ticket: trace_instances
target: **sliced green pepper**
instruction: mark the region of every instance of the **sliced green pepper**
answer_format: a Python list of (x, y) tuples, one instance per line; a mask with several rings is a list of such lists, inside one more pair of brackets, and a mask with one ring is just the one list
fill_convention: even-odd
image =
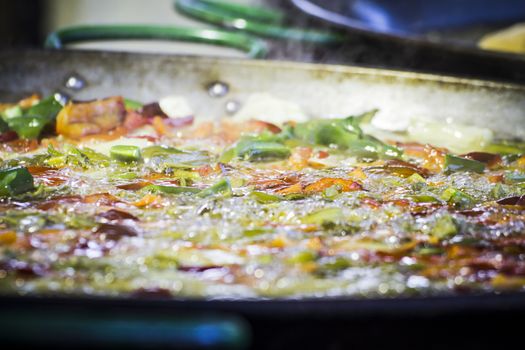
[(8, 124), (2, 119), (0, 117), (0, 133), (3, 133), (9, 130)]
[(258, 141), (250, 140), (241, 140), (236, 147), (236, 152), (238, 157), (254, 162), (261, 161), (268, 161), (284, 159), (289, 157), (291, 153), (289, 149), (285, 146), (279, 143), (275, 142)]
[(52, 96), (47, 98), (42, 100), (24, 112), (20, 106), (13, 107), (3, 112), (3, 116), (9, 128), (17, 133), (20, 138), (27, 139), (34, 139), (38, 138), (44, 129), (53, 123), (56, 116), (63, 106)]
[(8, 119), (7, 124), (9, 128), (17, 133), (20, 138), (27, 139), (36, 139), (40, 135), (42, 131), (46, 126), (50, 124), (49, 120), (43, 117), (39, 116), (21, 116)]
[(263, 204), (271, 203), (281, 201), (282, 199), (281, 197), (263, 192), (261, 192), (255, 191), (251, 193), (251, 195), (258, 203)]
[(151, 185), (144, 187), (144, 190), (151, 190), (160, 192), (168, 194), (178, 194), (189, 193), (196, 194), (200, 197), (206, 197), (210, 196), (214, 194), (223, 193), (231, 193), (231, 185), (227, 179), (223, 179), (215, 184), (207, 188), (202, 190), (194, 187), (180, 186)]
[(169, 168), (192, 168), (208, 164), (210, 161), (210, 157), (207, 152), (199, 151), (184, 151), (172, 147), (158, 146), (151, 146), (142, 149), (142, 155), (145, 160), (147, 165), (158, 171), (162, 171)]
[(228, 179), (222, 179), (213, 185), (199, 192), (198, 195), (201, 198), (210, 196), (216, 194), (222, 193), (227, 194), (227, 195), (232, 193), (232, 189), (230, 183)]
[(365, 159), (390, 158), (396, 158), (401, 156), (402, 152), (395, 147), (388, 145), (369, 135), (365, 135), (359, 125), (364, 122), (368, 122), (376, 112), (372, 111), (359, 116), (353, 116), (341, 119), (328, 119), (314, 120), (296, 125), (293, 130), (293, 136), (310, 143), (328, 146), (335, 146), (342, 150), (346, 150), (354, 156)]
[(341, 192), (341, 186), (336, 184), (336, 185), (331, 186), (324, 190), (322, 194), (324, 198), (329, 199), (335, 199)]
[(352, 116), (345, 118), (346, 122), (355, 125), (359, 126), (363, 124), (367, 124), (371, 123), (372, 120), (379, 110), (378, 109), (375, 109), (368, 111), (356, 116)]
[(308, 250), (303, 250), (305, 251), (301, 251), (287, 259), (287, 262), (291, 264), (301, 264), (310, 262), (314, 261), (318, 258), (318, 254), (314, 251)]
[(82, 167), (83, 168), (87, 168), (93, 165), (105, 167), (110, 164), (110, 158), (89, 148), (85, 147), (81, 149), (71, 146), (65, 146), (62, 152), (55, 149), (50, 145), (47, 152), (49, 157), (45, 161), (46, 165), (54, 167), (62, 167), (66, 165)]
[(243, 231), (243, 235), (247, 237), (255, 237), (259, 235), (273, 232), (273, 230), (268, 228), (255, 228), (251, 229), (247, 229)]
[(411, 175), (407, 178), (407, 182), (411, 183), (412, 184), (417, 184), (426, 183), (426, 181), (421, 175), (416, 172), (415, 173)]
[(30, 116), (38, 116), (47, 119), (48, 121), (52, 121), (60, 111), (63, 106), (56, 100), (54, 96), (49, 96), (31, 107), (23, 114)]
[(171, 154), (179, 154), (183, 153), (183, 151), (172, 147), (156, 145), (154, 146), (150, 146), (142, 149), (142, 153), (145, 159), (146, 158), (151, 158), (157, 156), (161, 156)]
[(357, 116), (351, 116), (339, 119), (318, 119), (296, 125), (294, 132), (296, 136), (312, 143), (324, 145), (336, 145), (343, 149), (347, 148), (352, 141), (363, 137), (363, 132), (360, 126), (363, 123), (368, 123), (373, 117), (376, 114), (377, 110), (373, 110)]
[(333, 274), (346, 269), (351, 266), (351, 262), (347, 259), (338, 255), (337, 257), (333, 257), (323, 258), (318, 263), (318, 265), (315, 271), (318, 274), (324, 275)]
[(492, 189), (491, 188), (490, 194), (491, 198), (495, 199), (495, 200), (503, 198), (507, 196), (508, 194), (507, 185), (504, 185), (500, 183), (496, 183)]
[(349, 144), (359, 138), (359, 132), (355, 130), (354, 126), (352, 132), (345, 127), (343, 120), (339, 119), (333, 119), (323, 120), (321, 119), (297, 124), (294, 129), (294, 136), (310, 143), (328, 146), (335, 145), (342, 149), (347, 149)]
[(411, 195), (407, 196), (407, 198), (416, 203), (442, 203), (439, 199), (435, 197), (430, 195), (421, 194), (419, 195)]
[(325, 208), (313, 212), (309, 214), (302, 218), (301, 222), (305, 224), (316, 224), (320, 225), (327, 222), (334, 222), (338, 221), (343, 217), (343, 213), (341, 208)]
[(131, 180), (138, 178), (140, 176), (135, 172), (123, 172), (121, 173), (113, 173), (109, 175), (109, 178), (112, 179)]
[(525, 142), (502, 141), (499, 143), (493, 143), (487, 146), (485, 149), (486, 152), (495, 153), (505, 155), (517, 154), (521, 154), (525, 153)]
[(231, 147), (233, 148), (228, 148), (225, 150), (223, 152), (220, 156), (218, 161), (222, 163), (228, 163), (233, 159), (234, 159), (236, 155), (236, 151), (235, 147)]
[(458, 208), (465, 208), (469, 207), (475, 203), (474, 198), (467, 194), (459, 190), (452, 188), (448, 188), (442, 193), (441, 198), (444, 200)]
[(5, 120), (9, 120), (7, 119), (18, 117), (23, 115), (23, 111), (21, 107), (17, 105), (16, 106), (8, 108), (2, 112), (2, 118)]
[(482, 173), (485, 169), (485, 165), (481, 162), (456, 156), (449, 154), (445, 155), (445, 172), (452, 172), (467, 171), (471, 172)]
[(193, 193), (198, 193), (202, 191), (199, 188), (183, 186), (176, 186), (154, 185), (150, 185), (143, 188), (146, 190), (151, 190), (160, 192), (168, 194), (172, 194)]
[(125, 98), (124, 101), (124, 105), (126, 109), (137, 110), (141, 108), (142, 108), (143, 104), (137, 101)]
[(442, 239), (451, 236), (457, 233), (458, 229), (454, 220), (450, 215), (443, 215), (437, 217), (435, 222), (429, 233), (433, 236)]
[(380, 141), (368, 135), (364, 135), (362, 138), (349, 141), (343, 148), (349, 152), (353, 156), (363, 159), (388, 159), (397, 158), (402, 155), (402, 151), (395, 147), (387, 145)]
[(141, 155), (140, 148), (136, 146), (128, 145), (116, 145), (111, 147), (110, 152), (110, 157), (119, 161), (128, 162), (138, 161), (141, 159)]
[(435, 255), (439, 255), (445, 252), (444, 251), (442, 248), (436, 247), (421, 247), (417, 252), (418, 255), (426, 256)]
[(0, 197), (9, 197), (15, 195), (21, 194), (32, 190), (35, 188), (33, 178), (27, 169), (23, 167), (14, 167), (16, 168), (11, 168), (0, 170)]

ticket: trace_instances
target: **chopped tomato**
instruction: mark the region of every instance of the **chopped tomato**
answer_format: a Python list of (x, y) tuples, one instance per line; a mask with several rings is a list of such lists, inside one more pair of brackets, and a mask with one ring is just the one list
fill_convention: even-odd
[(148, 119), (143, 117), (140, 113), (133, 111), (129, 111), (131, 112), (127, 112), (123, 125), (127, 130), (132, 131), (144, 125), (148, 124)]
[(311, 157), (313, 152), (312, 148), (308, 147), (295, 147), (292, 152), (290, 157), (289, 158), (289, 162), (295, 170), (299, 170), (304, 168), (308, 165), (308, 161)]
[(321, 150), (320, 152), (319, 150), (317, 157), (320, 159), (324, 159), (330, 156), (329, 152)]
[(151, 194), (147, 194), (139, 200), (132, 203), (133, 205), (137, 207), (156, 206), (160, 206), (161, 200), (162, 202), (162, 197), (155, 195)]
[(122, 124), (126, 113), (123, 98), (119, 96), (91, 102), (79, 103), (69, 103), (60, 111), (57, 117), (56, 128), (57, 133), (74, 139), (78, 139), (84, 136), (96, 134), (106, 133), (114, 129)]
[(405, 153), (406, 155), (422, 159), (423, 161), (422, 167), (433, 172), (439, 172), (443, 170), (445, 161), (445, 155), (449, 152), (443, 148), (439, 148), (426, 144), (426, 145), (413, 142), (409, 143), (397, 143), (397, 147), (401, 148)]
[(351, 180), (340, 178), (323, 178), (311, 184), (306, 186), (304, 190), (305, 193), (318, 193), (323, 191), (330, 187), (335, 186), (333, 185), (339, 186), (341, 191), (344, 192), (354, 191), (361, 190), (362, 186), (358, 183)]

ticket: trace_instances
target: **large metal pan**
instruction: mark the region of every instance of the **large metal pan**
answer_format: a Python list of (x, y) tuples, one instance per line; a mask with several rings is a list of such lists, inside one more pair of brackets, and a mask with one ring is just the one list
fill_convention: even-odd
[[(156, 100), (160, 97), (172, 94), (185, 96), (198, 118), (219, 118), (225, 116), (225, 103), (231, 99), (241, 103), (252, 93), (265, 92), (299, 105), (307, 114), (318, 117), (351, 115), (375, 108), (379, 109), (378, 119), (388, 121), (393, 127), (411, 117), (425, 117), (441, 120), (449, 118), (462, 123), (487, 127), (506, 137), (525, 137), (525, 86), (441, 76), (356, 67), (248, 60), (121, 53), (25, 50), (0, 52), (0, 99), (37, 92), (47, 95), (60, 90), (66, 92), (76, 99), (88, 99), (118, 94), (144, 102)], [(207, 88), (214, 82), (225, 82), (229, 88), (229, 93), (219, 98), (211, 97)], [(86, 86), (81, 90), (67, 89), (65, 82), (71, 75), (77, 75), (86, 80)]]
[[(489, 127), (501, 136), (525, 138), (525, 86), (376, 69), (294, 63), (120, 53), (27, 50), (0, 52), (0, 100), (13, 99), (28, 93), (39, 92), (45, 95), (61, 90), (80, 100), (118, 94), (146, 102), (170, 94), (185, 95), (198, 118), (226, 118), (225, 104), (231, 100), (242, 104), (252, 92), (265, 92), (296, 103), (310, 115), (321, 117), (357, 113), (373, 108), (380, 108), (379, 119), (392, 127), (399, 127), (408, 117), (421, 116), (442, 120), (448, 118), (464, 123)], [(459, 335), (464, 335), (455, 345), (484, 348), (509, 344), (520, 327), (512, 317), (525, 317), (525, 293), (387, 299), (249, 300), (148, 300), (133, 298), (27, 297), (21, 296), (0, 298), (0, 333), (8, 340), (43, 341), (71, 345), (72, 340), (67, 327), (54, 327), (43, 321), (59, 313), (73, 324), (84, 317), (87, 324), (106, 319), (118, 321), (140, 317), (149, 320), (157, 318), (212, 317), (227, 320), (237, 333), (251, 328), (254, 344), (260, 347), (287, 348), (300, 346), (330, 348), (394, 346), (437, 348), (446, 344)], [(230, 91), (223, 97), (211, 96), (208, 89), (213, 82), (224, 82)], [(84, 78), (88, 85), (79, 90), (68, 88), (63, 84), (72, 75)], [(77, 332), (78, 341), (89, 341), (93, 344), (116, 345), (84, 332)], [(150, 332), (150, 345), (164, 346), (171, 345), (170, 340)], [(56, 333), (56, 337), (44, 337), (36, 330), (39, 322)], [(123, 332), (118, 340), (126, 345), (144, 345)], [(26, 315), (30, 327), (20, 329), (24, 321), (11, 322), (12, 314)], [(227, 341), (210, 345), (231, 346)], [(127, 327), (128, 332), (135, 332), (137, 327)], [(101, 329), (91, 327), (95, 335)], [(247, 327), (237, 316), (248, 321)], [(190, 343), (205, 346), (210, 344)]]

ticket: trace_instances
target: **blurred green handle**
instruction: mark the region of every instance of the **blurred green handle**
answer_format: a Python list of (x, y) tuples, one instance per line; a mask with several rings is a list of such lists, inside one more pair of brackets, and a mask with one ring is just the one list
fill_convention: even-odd
[(185, 28), (170, 26), (144, 25), (91, 25), (89, 26), (78, 26), (63, 28), (49, 34), (45, 42), (45, 47), (50, 48), (61, 49), (67, 44), (76, 42), (108, 40), (128, 40), (147, 39), (191, 42), (208, 44), (233, 48), (241, 50), (247, 53), (250, 58), (262, 58), (266, 56), (268, 52), (266, 42), (243, 34), (220, 30)]
[(251, 332), (245, 321), (234, 316), (222, 315), (183, 315), (177, 314), (172, 317), (162, 316), (121, 314), (113, 312), (99, 312), (93, 313), (69, 311), (49, 312), (49, 310), (18, 311), (4, 310), (0, 318), (0, 333), (3, 345), (30, 345), (45, 348), (49, 346), (68, 347), (73, 349), (78, 347), (107, 348), (180, 348), (203, 349), (240, 349), (249, 346)]
[(175, 7), (179, 12), (200, 20), (227, 28), (246, 32), (258, 36), (287, 40), (292, 40), (309, 42), (321, 44), (337, 44), (344, 40), (344, 36), (333, 32), (320, 30), (296, 28), (284, 26), (285, 17), (284, 13), (264, 7), (247, 6), (227, 1), (213, 0), (176, 0)]

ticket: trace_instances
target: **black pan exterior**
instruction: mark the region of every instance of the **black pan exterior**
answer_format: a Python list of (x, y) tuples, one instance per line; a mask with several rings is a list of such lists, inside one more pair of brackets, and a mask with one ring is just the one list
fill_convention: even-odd
[[(6, 297), (0, 298), (0, 306), (5, 314), (30, 311), (34, 317), (41, 317), (43, 321), (51, 314), (61, 313), (73, 319), (88, 318), (93, 315), (119, 315), (123, 318), (161, 319), (166, 318), (229, 319), (233, 317), (247, 324), (251, 334), (250, 347), (261, 349), (289, 349), (293, 348), (320, 349), (377, 349), (381, 348), (426, 349), (490, 349), (512, 346), (518, 341), (525, 310), (525, 296), (521, 294), (486, 295), (400, 299), (346, 300), (266, 300), (262, 301), (192, 300), (77, 298), (73, 297), (63, 298)], [(81, 339), (75, 344), (62, 341), (58, 333), (56, 340), (45, 344), (61, 347), (104, 346), (104, 342), (91, 342)], [(3, 338), (13, 343), (34, 345), (30, 333), (23, 337), (23, 329), (18, 335)], [(125, 344), (127, 348), (133, 348), (133, 344)]]

